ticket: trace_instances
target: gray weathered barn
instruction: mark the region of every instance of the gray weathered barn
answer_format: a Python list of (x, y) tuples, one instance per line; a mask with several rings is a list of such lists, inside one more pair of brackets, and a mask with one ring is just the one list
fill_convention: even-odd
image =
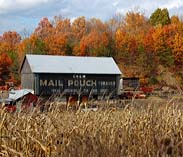
[(119, 85), (121, 73), (118, 67), (112, 57), (88, 57), (66, 56), (62, 56), (40, 55), (25, 55), (21, 68), (21, 84), (22, 88), (33, 89), (36, 95), (49, 96), (53, 94), (62, 93), (65, 95), (77, 95), (75, 94), (86, 95), (100, 96), (107, 95), (117, 95), (117, 92), (119, 92)]

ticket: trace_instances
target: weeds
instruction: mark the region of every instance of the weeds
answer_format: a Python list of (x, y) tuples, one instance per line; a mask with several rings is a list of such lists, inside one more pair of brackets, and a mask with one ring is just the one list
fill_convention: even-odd
[(111, 156), (115, 157), (124, 156), (140, 157), (145, 156), (183, 156), (183, 112), (180, 105), (176, 105), (173, 101), (160, 105), (152, 104), (141, 106), (133, 104), (128, 104), (128, 106), (121, 109), (108, 108), (94, 112), (95, 111), (62, 111), (59, 103), (55, 103), (51, 104), (52, 108), (51, 111), (41, 113), (36, 110), (29, 113), (22, 112), (13, 114), (5, 112), (5, 110), (0, 110), (0, 156), (35, 157), (54, 157), (61, 156), (65, 157), (72, 156), (76, 157), (83, 156), (91, 157), (104, 156)]

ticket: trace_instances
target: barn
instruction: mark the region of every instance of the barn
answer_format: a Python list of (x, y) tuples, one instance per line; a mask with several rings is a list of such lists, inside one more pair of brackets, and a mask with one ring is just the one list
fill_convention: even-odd
[(100, 96), (114, 96), (118, 94), (119, 90), (119, 84), (121, 76), (121, 72), (112, 57), (89, 57), (67, 56), (40, 55), (29, 55), (31, 54), (25, 56), (20, 69), (21, 75), (21, 84), (22, 88), (34, 90), (34, 93), (39, 96), (50, 96), (54, 94), (61, 94), (65, 96), (72, 95), (80, 95), (97, 97)]

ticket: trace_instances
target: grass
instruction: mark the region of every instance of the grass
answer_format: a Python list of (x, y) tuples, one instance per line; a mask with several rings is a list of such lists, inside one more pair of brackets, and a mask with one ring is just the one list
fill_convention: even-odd
[(0, 156), (15, 157), (27, 157), (55, 157), (59, 156), (68, 157), (68, 156), (75, 157), (79, 156), (86, 157), (84, 156), (91, 157), (117, 157), (121, 156), (128, 157), (143, 157), (150, 156), (154, 157), (161, 156), (183, 156), (183, 112), (181, 104), (171, 100), (162, 104), (155, 103), (141, 104), (129, 104), (122, 109), (110, 108), (100, 109), (96, 112), (90, 111), (83, 112), (83, 111), (62, 111), (58, 103), (52, 104), (53, 109), (48, 112), (41, 113), (35, 109), (33, 112), (8, 113), (2, 109), (0, 111)]

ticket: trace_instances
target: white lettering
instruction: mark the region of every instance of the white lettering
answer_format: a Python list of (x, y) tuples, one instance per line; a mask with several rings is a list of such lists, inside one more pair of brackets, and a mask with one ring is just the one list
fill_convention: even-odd
[(80, 82), (80, 86), (85, 86), (85, 84), (86, 80), (81, 80)]
[(40, 80), (40, 86), (47, 86), (47, 80), (42, 81), (44, 80)]
[(50, 80), (48, 84), (48, 86), (54, 86), (54, 84), (53, 80)]
[(72, 86), (73, 84), (73, 80), (68, 80), (68, 87)]
[(44, 86), (42, 87), (48, 86), (59, 87), (63, 87), (63, 81), (61, 80), (40, 80), (40, 86)]
[(92, 85), (92, 81), (91, 80), (87, 80), (86, 82), (86, 86), (91, 86)]
[(97, 86), (97, 81), (95, 80), (93, 80), (93, 85), (91, 86)]
[(79, 86), (82, 87), (84, 86), (88, 87), (97, 86), (97, 81), (95, 80), (68, 80), (68, 87), (72, 86), (79, 87)]

